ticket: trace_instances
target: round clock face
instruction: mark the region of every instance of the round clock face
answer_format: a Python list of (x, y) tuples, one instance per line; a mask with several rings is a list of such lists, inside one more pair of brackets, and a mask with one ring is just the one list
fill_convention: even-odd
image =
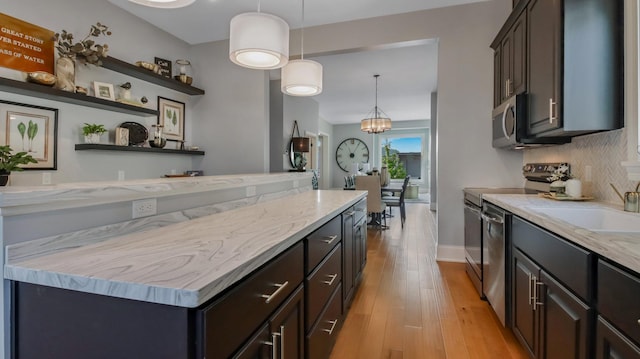
[(364, 142), (356, 138), (350, 138), (341, 142), (337, 148), (336, 153), (336, 160), (339, 166), (343, 171), (348, 172), (352, 169), (352, 163), (358, 163), (360, 168), (362, 168), (362, 164), (369, 162), (369, 152), (368, 148)]

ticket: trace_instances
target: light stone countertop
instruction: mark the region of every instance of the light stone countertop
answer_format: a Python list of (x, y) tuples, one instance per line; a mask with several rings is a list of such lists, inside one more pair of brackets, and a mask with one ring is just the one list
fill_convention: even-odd
[[(622, 211), (621, 206), (617, 207), (606, 203), (588, 201), (584, 202), (557, 201), (540, 197), (534, 195), (483, 194), (483, 199), (496, 205), (524, 219), (548, 230), (568, 240), (640, 274), (640, 233), (593, 232), (583, 228), (575, 226), (562, 220), (531, 210), (531, 207), (583, 208), (603, 207), (616, 209)], [(640, 222), (640, 214), (632, 214), (637, 216)]]
[(184, 307), (197, 307), (227, 288), (279, 254), (361, 199), (366, 197), (366, 192), (357, 191), (327, 190), (323, 191), (309, 191), (160, 228), (114, 238), (102, 242), (5, 265), (4, 274), (6, 279), (123, 298)]

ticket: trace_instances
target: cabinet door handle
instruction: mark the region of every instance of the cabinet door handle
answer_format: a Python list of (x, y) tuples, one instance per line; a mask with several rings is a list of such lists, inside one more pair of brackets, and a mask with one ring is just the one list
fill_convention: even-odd
[(274, 286), (278, 288), (270, 295), (264, 294), (260, 295), (261, 298), (266, 298), (265, 303), (270, 303), (289, 283), (290, 282), (286, 281), (284, 283), (280, 284), (274, 284)]
[(327, 244), (331, 244), (336, 238), (337, 240), (338, 235), (333, 235), (325, 237), (326, 239), (322, 240)]
[(509, 79), (505, 80), (505, 98), (509, 96), (508, 89), (508, 80)]
[(528, 304), (531, 305), (532, 303), (533, 298), (532, 295), (532, 280), (533, 278), (532, 273), (528, 273)]
[(549, 123), (552, 124), (556, 119), (557, 121), (557, 117), (554, 117), (553, 113), (554, 113), (553, 109), (556, 104), (556, 101), (555, 103), (551, 97), (549, 100)]
[(332, 278), (328, 281), (323, 281), (323, 283), (328, 285), (331, 286), (335, 280), (337, 278), (338, 274), (333, 274), (331, 275), (327, 275), (327, 277)]
[(281, 331), (272, 333), (272, 343), (266, 343), (272, 345), (272, 357), (273, 359), (277, 358), (277, 352), (275, 342), (276, 344), (276, 338), (279, 337), (280, 339), (280, 359), (284, 359), (284, 339), (285, 341), (284, 332), (285, 327), (282, 325), (280, 326), (280, 330)]
[(537, 289), (535, 291), (535, 295), (536, 297), (534, 303), (534, 310), (539, 304), (540, 306), (544, 305), (544, 301), (540, 301), (538, 300), (544, 297), (544, 282), (536, 281), (535, 286), (536, 289), (538, 286), (541, 287), (540, 293), (542, 293), (543, 295), (540, 297), (538, 297), (539, 293)]
[(332, 320), (327, 322), (331, 324), (331, 328), (329, 329), (321, 329), (326, 332), (330, 335), (332, 334), (338, 321), (337, 319), (336, 320)]

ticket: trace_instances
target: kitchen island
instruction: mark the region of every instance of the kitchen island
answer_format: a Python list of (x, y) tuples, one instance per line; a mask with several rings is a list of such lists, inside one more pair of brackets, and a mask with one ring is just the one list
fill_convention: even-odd
[[(7, 187), (0, 190), (0, 236), (5, 279), (0, 298), (4, 325), (3, 351), (6, 358), (56, 357), (75, 358), (176, 358), (227, 357), (252, 340), (247, 336), (260, 332), (257, 326), (278, 321), (287, 328), (301, 327), (297, 348), (293, 350), (291, 335), (283, 352), (298, 351), (289, 357), (305, 357), (306, 343), (330, 348), (341, 325), (343, 306), (341, 261), (345, 250), (356, 248), (356, 236), (343, 238), (341, 218), (352, 218), (366, 206), (366, 192), (311, 191), (311, 173), (275, 173), (75, 183), (36, 187)], [(305, 312), (307, 285), (324, 300), (314, 300), (313, 315), (292, 315)], [(314, 264), (307, 263), (308, 249), (313, 249)], [(319, 336), (327, 327), (333, 333), (326, 338)], [(136, 214), (138, 208), (151, 209), (150, 213)], [(325, 317), (332, 317), (330, 326)]]

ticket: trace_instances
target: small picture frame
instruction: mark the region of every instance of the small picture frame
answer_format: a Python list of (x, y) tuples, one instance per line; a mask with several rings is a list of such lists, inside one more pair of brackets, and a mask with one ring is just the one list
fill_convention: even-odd
[(95, 97), (100, 98), (107, 100), (115, 101), (115, 97), (113, 84), (94, 81), (93, 84), (94, 87)]
[(158, 114), (159, 112), (158, 124), (159, 124), (164, 126), (164, 134), (168, 140), (175, 141), (184, 141), (185, 113), (185, 104), (177, 101), (158, 96)]
[(25, 152), (33, 157), (38, 162), (20, 166), (26, 170), (57, 170), (57, 123), (58, 109), (51, 108), (0, 100), (0, 145), (10, 145), (13, 152)]
[(128, 146), (129, 144), (129, 129), (120, 127), (115, 128), (115, 144), (119, 146)]
[(171, 78), (172, 74), (172, 62), (169, 60), (163, 59), (158, 57), (154, 57), (154, 63), (158, 65), (159, 67), (158, 74), (165, 77), (170, 78)]

